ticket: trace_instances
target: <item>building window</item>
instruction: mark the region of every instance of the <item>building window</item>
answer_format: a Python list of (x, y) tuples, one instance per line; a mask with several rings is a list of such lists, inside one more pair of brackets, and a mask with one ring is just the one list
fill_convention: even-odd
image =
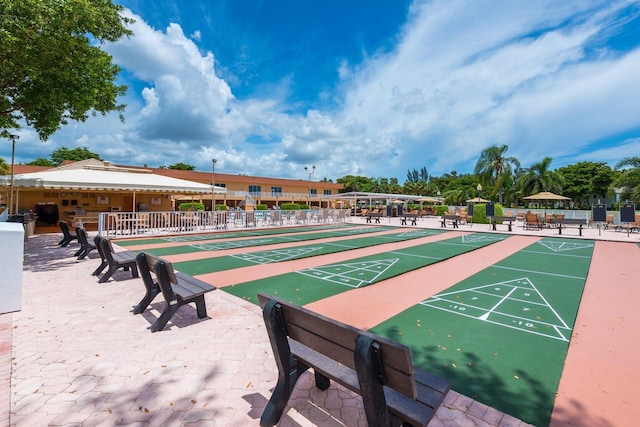
[(249, 185), (249, 189), (248, 191), (250, 195), (255, 196), (259, 196), (261, 192), (261, 186), (257, 185)]
[(323, 193), (325, 196), (333, 194), (331, 192), (331, 190), (328, 190), (326, 188), (323, 192)]
[(311, 195), (317, 195), (317, 189), (312, 188), (309, 190)]
[(274, 196), (278, 196), (282, 195), (282, 187), (278, 187), (272, 186), (271, 189), (271, 195)]

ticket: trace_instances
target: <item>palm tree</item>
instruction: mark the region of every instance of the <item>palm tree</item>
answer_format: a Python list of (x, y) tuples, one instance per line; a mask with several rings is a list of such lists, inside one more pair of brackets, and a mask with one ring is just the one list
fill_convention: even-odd
[(632, 156), (630, 157), (626, 157), (624, 158), (615, 165), (615, 168), (618, 169), (628, 166), (630, 166), (634, 168), (640, 168), (640, 157), (636, 156)]
[(511, 173), (512, 166), (520, 167), (520, 162), (514, 157), (508, 157), (504, 155), (508, 149), (508, 145), (503, 145), (499, 146), (495, 145), (484, 149), (481, 154), (475, 166), (475, 173), (478, 177), (481, 183), (487, 186), (492, 186), (499, 195), (499, 203), (503, 204), (503, 188), (505, 181)]
[(544, 191), (558, 192), (561, 187), (561, 177), (549, 168), (553, 158), (546, 156), (542, 161), (532, 164), (525, 175), (521, 176), (521, 187), (524, 193), (528, 194), (532, 194)]

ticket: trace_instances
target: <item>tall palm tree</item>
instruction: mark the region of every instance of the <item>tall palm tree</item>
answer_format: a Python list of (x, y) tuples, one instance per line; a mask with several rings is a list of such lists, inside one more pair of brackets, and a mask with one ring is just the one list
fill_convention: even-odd
[(630, 166), (634, 168), (640, 168), (640, 157), (638, 156), (633, 156), (629, 157), (625, 157), (615, 165), (615, 169), (619, 169), (623, 167)]
[(499, 203), (503, 204), (503, 186), (507, 178), (506, 173), (511, 173), (512, 166), (519, 167), (521, 163), (514, 157), (509, 157), (505, 155), (509, 145), (503, 145), (499, 146), (495, 145), (486, 148), (482, 151), (480, 157), (477, 162), (475, 168), (475, 173), (483, 185), (492, 187), (499, 193)]
[(532, 194), (544, 191), (556, 192), (560, 189), (562, 184), (560, 176), (554, 171), (550, 170), (550, 165), (552, 161), (552, 158), (547, 156), (542, 160), (531, 165), (526, 174), (521, 177), (521, 187), (524, 193), (528, 194)]

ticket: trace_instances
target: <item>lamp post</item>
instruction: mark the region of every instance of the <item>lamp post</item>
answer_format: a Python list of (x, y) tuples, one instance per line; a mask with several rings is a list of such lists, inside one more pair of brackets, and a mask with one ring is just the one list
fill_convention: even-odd
[(310, 208), (311, 206), (310, 202), (311, 190), (311, 176), (315, 171), (316, 167), (314, 164), (310, 170), (307, 166), (304, 167), (305, 171), (308, 175), (308, 204)]
[(19, 140), (19, 135), (11, 134), (9, 136), (12, 140), (12, 150), (11, 167), (10, 190), (9, 212), (9, 216), (13, 214), (13, 205), (14, 183), (14, 171), (15, 149), (15, 143), (18, 138)]
[(215, 165), (217, 161), (216, 158), (212, 159), (212, 216), (214, 211), (215, 213)]
[(478, 202), (480, 198), (480, 192), (482, 189), (482, 185), (480, 184), (478, 184), (476, 188), (477, 188), (477, 192)]

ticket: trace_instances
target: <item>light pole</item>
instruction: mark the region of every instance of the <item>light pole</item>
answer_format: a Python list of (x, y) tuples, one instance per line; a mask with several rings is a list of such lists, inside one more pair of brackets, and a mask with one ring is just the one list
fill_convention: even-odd
[(215, 212), (215, 165), (217, 161), (216, 158), (212, 159), (212, 213)]
[(19, 135), (11, 134), (9, 136), (12, 140), (12, 150), (11, 167), (10, 190), (9, 214), (9, 215), (13, 215), (13, 205), (14, 183), (14, 170), (15, 148), (15, 143), (18, 138), (19, 140)]
[(310, 170), (307, 166), (304, 167), (305, 171), (308, 175), (308, 204), (310, 208), (311, 206), (310, 202), (311, 190), (311, 176), (315, 171), (316, 167), (314, 164)]

